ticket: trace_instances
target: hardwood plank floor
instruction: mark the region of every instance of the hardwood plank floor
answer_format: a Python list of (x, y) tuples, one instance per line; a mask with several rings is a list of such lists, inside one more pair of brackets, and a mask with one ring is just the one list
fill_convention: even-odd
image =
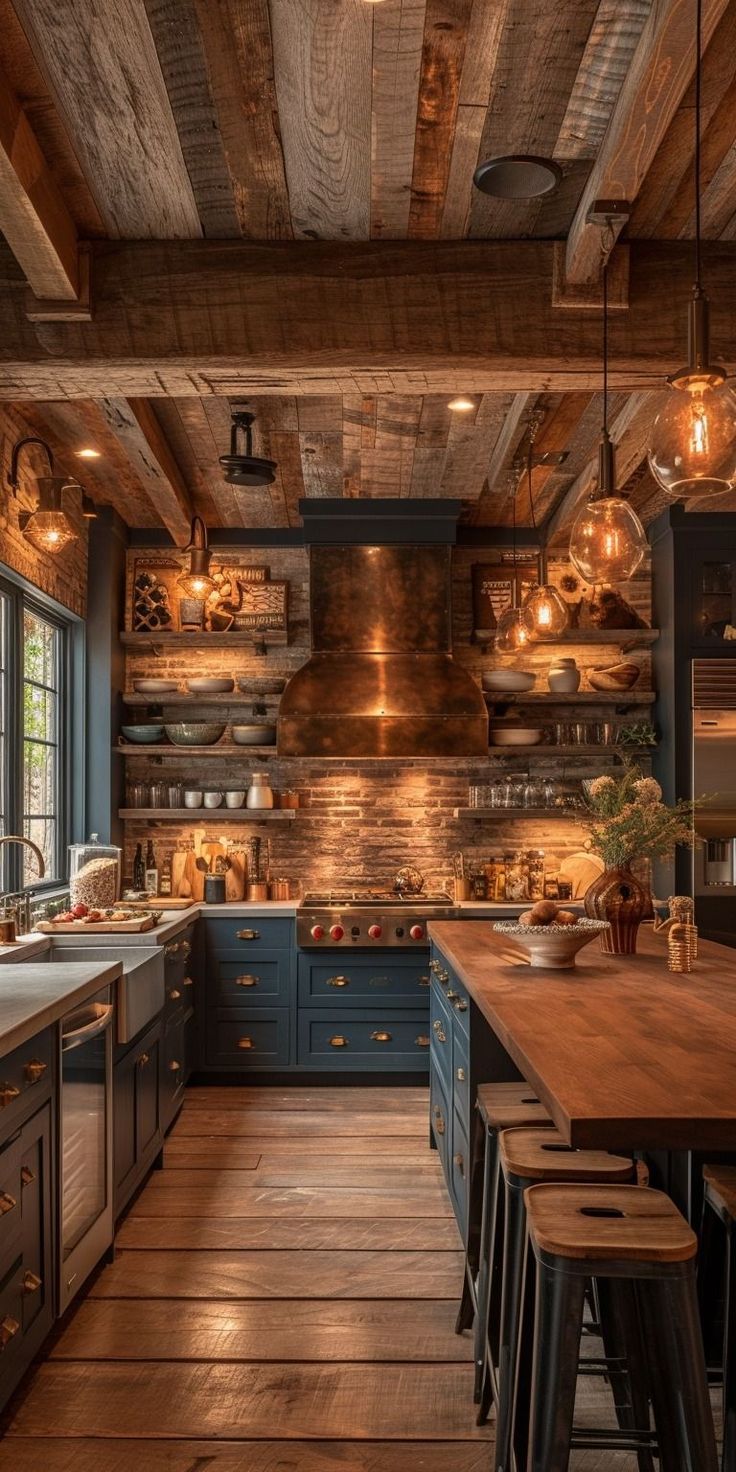
[(230, 1300), (275, 1298), (336, 1299), (457, 1299), (458, 1272), (462, 1281), (462, 1252), (433, 1255), (427, 1252), (376, 1252), (310, 1251), (307, 1276), (303, 1249), (235, 1252), (200, 1250), (192, 1252), (150, 1251), (121, 1251), (115, 1264), (102, 1274), (90, 1291), (90, 1298), (157, 1299), (197, 1298)]
[(297, 1248), (301, 1250), (334, 1250), (358, 1252), (374, 1249), (378, 1243), (382, 1251), (425, 1250), (432, 1253), (457, 1252), (461, 1245), (455, 1221), (436, 1218), (413, 1219), (409, 1217), (386, 1220), (369, 1216), (349, 1222), (349, 1234), (343, 1219), (329, 1221), (299, 1218), (288, 1220), (261, 1218), (250, 1221), (242, 1218), (201, 1219), (196, 1217), (181, 1217), (175, 1220), (129, 1216), (119, 1230), (117, 1240), (120, 1247), (143, 1250), (161, 1248), (171, 1251), (217, 1249), (222, 1250), (267, 1248), (274, 1250)]

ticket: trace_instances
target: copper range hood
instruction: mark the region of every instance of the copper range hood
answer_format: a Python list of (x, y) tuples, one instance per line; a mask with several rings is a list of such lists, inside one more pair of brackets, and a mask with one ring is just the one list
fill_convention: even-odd
[(301, 501), (310, 561), (311, 658), (292, 676), (281, 699), (278, 726), (278, 752), (284, 756), (377, 758), (487, 755), (488, 719), (482, 692), (469, 674), (453, 660), (451, 652), (451, 551), (461, 502), (444, 500), (319, 500)]

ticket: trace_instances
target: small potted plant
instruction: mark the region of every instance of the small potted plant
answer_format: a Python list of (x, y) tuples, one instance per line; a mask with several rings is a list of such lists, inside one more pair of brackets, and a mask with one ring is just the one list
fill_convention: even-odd
[(681, 801), (669, 808), (663, 801), (661, 788), (655, 779), (644, 775), (636, 765), (627, 765), (621, 776), (603, 775), (583, 784), (584, 808), (580, 818), (588, 832), (587, 847), (604, 861), (605, 869), (589, 888), (584, 897), (585, 912), (591, 918), (609, 921), (609, 929), (601, 934), (601, 943), (603, 950), (616, 954), (635, 953), (638, 927), (650, 907), (650, 895), (632, 871), (632, 864), (638, 860), (666, 857), (680, 844), (692, 847), (696, 839), (694, 828), (695, 802)]

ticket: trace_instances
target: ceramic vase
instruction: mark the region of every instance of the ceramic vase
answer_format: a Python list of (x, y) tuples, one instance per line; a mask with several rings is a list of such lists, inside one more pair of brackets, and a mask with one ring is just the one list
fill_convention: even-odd
[(548, 686), (551, 692), (562, 693), (575, 693), (580, 687), (581, 675), (574, 658), (560, 657), (553, 663), (548, 672), (547, 678)]
[(648, 893), (627, 865), (605, 870), (591, 885), (584, 895), (585, 914), (590, 918), (604, 920), (609, 923), (609, 929), (601, 933), (601, 949), (610, 954), (635, 954), (638, 928), (647, 911)]

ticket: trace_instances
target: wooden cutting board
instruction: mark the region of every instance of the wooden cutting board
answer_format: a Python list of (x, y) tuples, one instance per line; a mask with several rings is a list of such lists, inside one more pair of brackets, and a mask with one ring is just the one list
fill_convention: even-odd
[(564, 859), (559, 866), (559, 875), (572, 883), (572, 899), (580, 899), (592, 883), (603, 872), (605, 867), (601, 858), (596, 855), (581, 851), (573, 854)]
[(151, 915), (143, 915), (137, 918), (120, 922), (103, 921), (99, 922), (87, 922), (83, 920), (67, 922), (38, 921), (34, 927), (36, 931), (46, 934), (128, 933), (139, 933), (153, 929), (154, 922)]

